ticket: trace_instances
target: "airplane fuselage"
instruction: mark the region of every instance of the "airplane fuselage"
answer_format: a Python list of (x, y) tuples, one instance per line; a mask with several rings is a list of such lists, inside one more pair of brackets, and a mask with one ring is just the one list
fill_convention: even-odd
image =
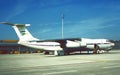
[(52, 43), (53, 40), (49, 41), (51, 40), (47, 41), (33, 41), (23, 42), (19, 42), (19, 44), (34, 48), (39, 49), (41, 49), (49, 51), (61, 51), (65, 49), (67, 50), (74, 49), (80, 49), (82, 52), (82, 48), (84, 51), (85, 49), (84, 50), (83, 47), (88, 49), (93, 50), (95, 49), (95, 45), (97, 45), (99, 48), (99, 50), (108, 50), (112, 49), (112, 48), (114, 45), (114, 43), (112, 43), (106, 39), (89, 39), (81, 38), (80, 40), (78, 39), (74, 39), (70, 40), (72, 39), (58, 40), (54, 40), (54, 43), (53, 41)]

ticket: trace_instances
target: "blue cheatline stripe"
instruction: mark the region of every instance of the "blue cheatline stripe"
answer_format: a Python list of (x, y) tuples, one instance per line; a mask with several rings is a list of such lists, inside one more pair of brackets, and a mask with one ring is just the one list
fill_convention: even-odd
[(32, 44), (28, 44), (31, 45), (42, 46), (61, 46), (59, 45), (44, 45)]

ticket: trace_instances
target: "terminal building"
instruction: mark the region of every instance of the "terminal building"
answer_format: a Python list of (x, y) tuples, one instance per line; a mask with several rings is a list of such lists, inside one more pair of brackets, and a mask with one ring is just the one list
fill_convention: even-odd
[(39, 53), (42, 51), (38, 50), (24, 46), (17, 44), (18, 40), (0, 40), (0, 54), (21, 54), (26, 53), (24, 54), (29, 53)]

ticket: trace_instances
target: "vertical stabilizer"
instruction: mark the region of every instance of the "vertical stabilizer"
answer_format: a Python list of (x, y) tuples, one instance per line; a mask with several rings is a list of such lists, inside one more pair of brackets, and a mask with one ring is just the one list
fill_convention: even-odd
[(4, 24), (11, 25), (14, 29), (17, 34), (17, 35), (19, 39), (19, 41), (27, 41), (38, 40), (38, 39), (33, 37), (29, 31), (28, 31), (26, 27), (31, 25), (29, 24), (14, 24), (6, 22), (2, 22), (2, 24)]

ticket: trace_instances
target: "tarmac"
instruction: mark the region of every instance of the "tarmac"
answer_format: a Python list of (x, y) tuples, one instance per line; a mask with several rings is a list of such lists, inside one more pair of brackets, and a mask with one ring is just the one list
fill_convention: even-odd
[(72, 74), (77, 75), (119, 75), (120, 73), (120, 50), (112, 50), (108, 53), (98, 54), (78, 54), (63, 56), (45, 55), (41, 53), (42, 54), (37, 53), (29, 54), (10, 54), (0, 55), (0, 75), (74, 75)]

